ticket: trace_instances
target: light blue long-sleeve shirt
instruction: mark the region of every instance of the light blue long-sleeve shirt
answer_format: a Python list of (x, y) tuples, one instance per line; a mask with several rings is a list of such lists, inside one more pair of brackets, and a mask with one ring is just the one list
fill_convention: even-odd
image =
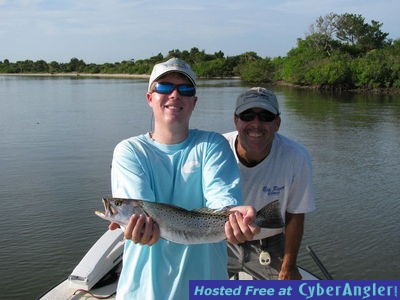
[[(220, 134), (197, 130), (190, 130), (188, 138), (179, 144), (170, 145), (160, 144), (152, 140), (148, 134), (142, 135), (125, 140), (118, 144), (115, 149), (112, 165), (112, 189), (114, 197), (141, 199), (149, 201), (161, 202), (176, 205), (190, 210), (202, 207), (217, 208), (241, 204), (242, 199), (239, 181), (239, 174), (234, 156), (226, 140)], [(189, 295), (189, 279), (228, 279), (227, 270), (227, 261), (226, 242), (222, 242), (210, 244), (188, 245), (178, 244), (161, 239), (152, 246), (142, 246), (127, 240), (125, 245), (123, 267), (118, 286), (117, 299), (187, 299)]]

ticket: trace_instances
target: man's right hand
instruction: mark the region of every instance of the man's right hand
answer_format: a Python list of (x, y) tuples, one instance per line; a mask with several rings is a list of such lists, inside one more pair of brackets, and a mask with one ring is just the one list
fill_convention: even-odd
[[(130, 219), (129, 222), (124, 231), (124, 235), (125, 239), (131, 240), (135, 243), (137, 243), (150, 246), (157, 242), (160, 237), (160, 232), (158, 224), (153, 221), (153, 219), (144, 215), (139, 215), (133, 214)], [(113, 222), (109, 224), (109, 230), (114, 230), (120, 227), (119, 224)]]

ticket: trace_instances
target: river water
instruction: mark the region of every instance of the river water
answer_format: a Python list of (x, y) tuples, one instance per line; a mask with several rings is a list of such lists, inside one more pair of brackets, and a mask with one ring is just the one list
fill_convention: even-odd
[[(67, 276), (92, 244), (107, 228), (106, 222), (95, 216), (94, 210), (102, 208), (101, 197), (110, 195), (110, 164), (114, 146), (122, 139), (151, 130), (151, 115), (144, 96), (147, 86), (146, 79), (51, 78), (0, 76), (0, 197), (1, 201), (0, 226), (0, 288), (3, 299), (32, 299)], [(308, 148), (313, 160), (317, 210), (306, 217), (306, 227), (299, 259), (300, 264), (321, 277), (321, 273), (304, 247), (310, 244), (334, 279), (400, 279), (400, 236), (399, 232), (400, 196), (400, 96), (335, 94), (281, 87), (272, 87), (278, 97), (282, 112), (281, 132), (303, 144)], [(233, 110), (236, 96), (248, 87), (237, 80), (201, 80), (198, 91), (199, 100), (191, 121), (191, 127), (222, 132), (233, 130)]]

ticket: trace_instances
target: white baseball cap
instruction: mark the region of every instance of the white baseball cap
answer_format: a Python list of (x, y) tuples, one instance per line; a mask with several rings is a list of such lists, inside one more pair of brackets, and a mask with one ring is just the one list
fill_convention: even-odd
[(177, 58), (172, 58), (168, 60), (168, 61), (156, 64), (153, 68), (149, 81), (148, 90), (148, 92), (151, 92), (151, 87), (152, 83), (162, 76), (168, 73), (175, 72), (180, 73), (186, 76), (195, 87), (196, 85), (196, 76), (189, 65), (185, 62), (184, 61)]

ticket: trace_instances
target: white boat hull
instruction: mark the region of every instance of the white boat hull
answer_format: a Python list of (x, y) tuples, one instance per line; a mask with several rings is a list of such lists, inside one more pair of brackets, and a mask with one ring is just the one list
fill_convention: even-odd
[[(115, 231), (107, 231), (92, 247), (76, 267), (69, 277), (38, 298), (39, 300), (92, 299), (96, 299), (104, 297), (108, 299), (115, 299), (115, 295), (118, 281), (118, 277), (122, 264), (123, 242), (123, 235), (120, 229)], [(311, 273), (299, 267), (303, 280), (321, 280)], [(252, 280), (252, 277), (243, 272), (239, 272), (239, 280)]]

